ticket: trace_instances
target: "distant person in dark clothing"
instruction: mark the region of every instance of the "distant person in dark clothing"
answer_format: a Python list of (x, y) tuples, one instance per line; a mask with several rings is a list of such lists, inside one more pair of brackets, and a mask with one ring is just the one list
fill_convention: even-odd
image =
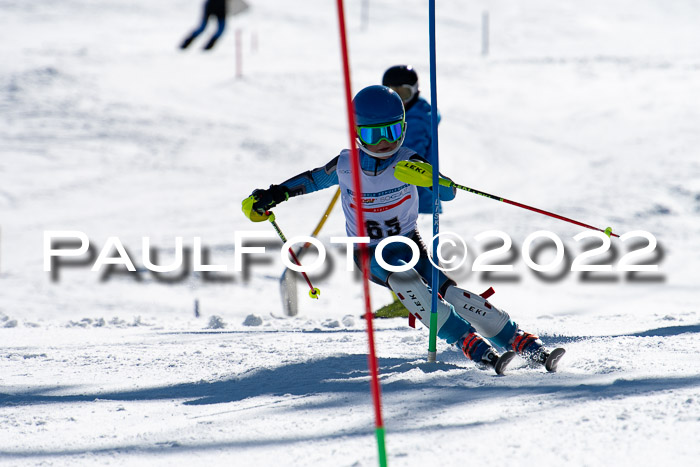
[(200, 26), (191, 33), (182, 43), (180, 47), (182, 49), (186, 49), (196, 37), (202, 33), (206, 27), (210, 16), (215, 16), (218, 21), (218, 26), (217, 30), (205, 46), (203, 50), (209, 50), (213, 48), (216, 42), (223, 33), (225, 29), (225, 23), (227, 12), (226, 0), (206, 0), (204, 7), (204, 11), (202, 20)]

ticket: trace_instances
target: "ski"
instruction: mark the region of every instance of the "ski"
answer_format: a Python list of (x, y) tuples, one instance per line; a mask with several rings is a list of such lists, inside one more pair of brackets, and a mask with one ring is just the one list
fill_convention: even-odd
[(550, 352), (546, 359), (544, 363), (545, 369), (549, 372), (556, 372), (559, 361), (566, 351), (562, 348), (556, 348)]
[(494, 369), (498, 375), (503, 375), (506, 368), (511, 361), (512, 361), (516, 354), (513, 350), (508, 350), (500, 356), (497, 360), (494, 365)]

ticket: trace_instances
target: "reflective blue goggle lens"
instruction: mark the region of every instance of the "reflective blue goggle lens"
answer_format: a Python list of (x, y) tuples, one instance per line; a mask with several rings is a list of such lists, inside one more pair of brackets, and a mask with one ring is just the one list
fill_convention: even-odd
[(390, 143), (396, 142), (401, 139), (403, 131), (403, 122), (397, 122), (388, 125), (373, 127), (358, 127), (358, 136), (363, 143), (370, 145), (378, 144), (380, 141), (385, 140)]

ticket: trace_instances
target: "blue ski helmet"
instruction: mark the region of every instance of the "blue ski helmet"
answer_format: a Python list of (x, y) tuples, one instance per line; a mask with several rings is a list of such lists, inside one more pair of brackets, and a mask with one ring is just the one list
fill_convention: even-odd
[(371, 85), (363, 89), (357, 93), (353, 100), (354, 107), (357, 126), (368, 126), (401, 121), (405, 120), (405, 114), (402, 100), (396, 92), (385, 86), (379, 85)]
[(401, 97), (394, 91), (386, 86), (378, 85), (371, 85), (358, 92), (353, 100), (357, 128), (358, 134), (361, 127), (379, 126), (394, 123), (400, 123), (401, 135), (400, 140), (397, 145), (392, 151), (381, 153), (376, 153), (367, 149), (367, 145), (358, 135), (357, 142), (363, 151), (375, 157), (382, 158), (387, 158), (397, 152), (403, 142), (405, 135), (405, 113), (403, 103)]

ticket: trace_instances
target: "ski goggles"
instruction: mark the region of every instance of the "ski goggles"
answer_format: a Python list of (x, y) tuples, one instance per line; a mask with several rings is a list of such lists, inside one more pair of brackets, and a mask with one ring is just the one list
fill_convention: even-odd
[(404, 121), (399, 121), (390, 124), (375, 126), (357, 126), (357, 135), (361, 142), (368, 145), (375, 145), (383, 140), (392, 143), (398, 141), (402, 138), (404, 130)]
[(406, 84), (400, 85), (394, 85), (388, 86), (393, 90), (400, 96), (404, 104), (408, 103), (414, 96), (418, 91), (418, 85), (417, 83), (413, 85)]

